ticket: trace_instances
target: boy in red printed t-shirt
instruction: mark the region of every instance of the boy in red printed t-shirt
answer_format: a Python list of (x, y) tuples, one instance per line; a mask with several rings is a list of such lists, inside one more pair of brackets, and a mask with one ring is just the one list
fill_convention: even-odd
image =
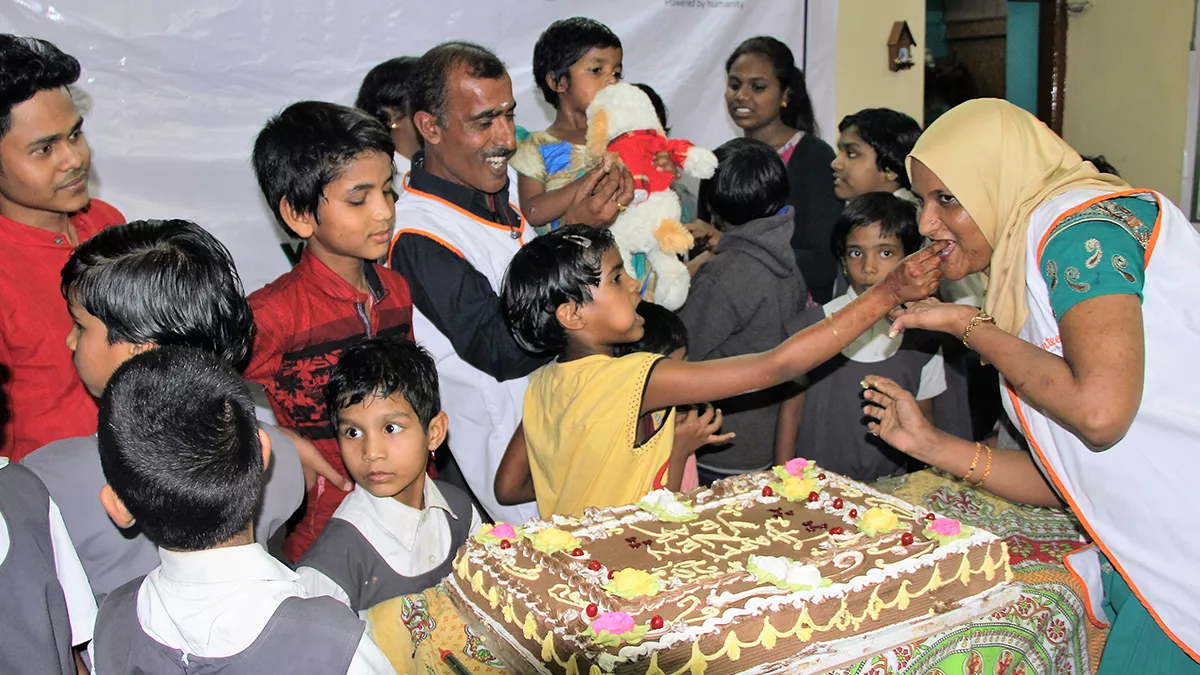
[(62, 438), (89, 435), (96, 431), (97, 405), (77, 376), (65, 340), (73, 325), (60, 289), (60, 271), (76, 246), (107, 226), (124, 222), (123, 216), (113, 207), (89, 196), (90, 151), (82, 130), (83, 120), (71, 99), (70, 86), (80, 77), (80, 62), (43, 40), (0, 34), (0, 299), (0, 455), (16, 461), (45, 444)]
[(251, 363), (244, 376), (264, 386), (280, 426), (289, 427), (314, 445), (319, 457), (298, 442), (309, 490), (304, 518), (284, 543), (284, 555), (295, 561), (309, 547), (353, 485), (342, 463), (336, 433), (325, 405), (324, 387), (343, 349), (365, 337), (390, 336), (412, 340), (412, 303), (407, 283), (400, 274), (372, 262), (386, 255), (394, 223), (396, 194), (393, 190), (393, 142), (384, 126), (361, 111), (330, 103), (308, 101), (293, 104), (269, 121), (257, 137), (252, 162), (261, 188), (282, 227), (307, 242), (300, 261), (291, 271), (249, 296), (257, 332)]

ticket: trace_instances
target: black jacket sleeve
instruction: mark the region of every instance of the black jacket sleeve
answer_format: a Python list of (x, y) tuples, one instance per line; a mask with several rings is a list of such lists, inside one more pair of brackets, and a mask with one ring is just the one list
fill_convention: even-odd
[(500, 299), (487, 279), (469, 263), (441, 244), (420, 234), (403, 233), (399, 236), (391, 254), (390, 266), (402, 274), (408, 282), (414, 306), (436, 326), (450, 341), (459, 357), (472, 366), (500, 381), (518, 378), (529, 374), (550, 360), (532, 355), (522, 350), (513, 339), (503, 315)]
[(831, 163), (836, 155), (829, 145), (813, 134), (806, 134), (795, 148), (788, 164), (791, 204), (796, 210), (792, 247), (796, 254), (797, 263), (815, 301), (822, 304), (832, 299), (834, 283), (840, 266), (831, 249), (832, 232), (843, 206), (834, 193)]

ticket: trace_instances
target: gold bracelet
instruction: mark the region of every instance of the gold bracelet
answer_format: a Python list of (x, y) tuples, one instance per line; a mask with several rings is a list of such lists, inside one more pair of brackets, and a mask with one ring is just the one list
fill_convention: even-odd
[(975, 487), (981, 487), (989, 477), (992, 465), (992, 458), (993, 448), (990, 446), (984, 446), (987, 450), (987, 456), (985, 470), (982, 477), (975, 485)]
[(848, 344), (841, 338), (833, 318), (834, 314), (831, 314), (826, 317), (829, 323), (832, 330), (834, 336), (842, 347), (843, 350), (847, 348)]
[(980, 443), (976, 442), (976, 451), (969, 469), (961, 480), (965, 482), (969, 482), (969, 478), (973, 473), (977, 465), (980, 453), (983, 447)]
[(990, 323), (995, 326), (996, 322), (994, 317), (982, 310), (973, 317), (966, 328), (962, 337), (963, 344), (969, 349), (970, 347), (968, 340), (972, 330), (982, 323)]

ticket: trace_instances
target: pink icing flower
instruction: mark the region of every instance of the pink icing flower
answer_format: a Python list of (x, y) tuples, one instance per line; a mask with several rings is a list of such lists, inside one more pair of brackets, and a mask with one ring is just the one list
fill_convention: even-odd
[(624, 612), (607, 612), (596, 617), (592, 624), (593, 631), (598, 634), (602, 631), (606, 631), (614, 635), (621, 635), (633, 630), (635, 627), (634, 619), (628, 614)]
[(784, 468), (790, 474), (794, 476), (798, 476), (802, 474), (804, 470), (808, 465), (808, 459), (797, 457), (785, 463)]
[(942, 517), (938, 517), (928, 526), (931, 530), (942, 536), (958, 536), (961, 532), (961, 525), (958, 520)]
[(517, 536), (514, 527), (508, 523), (501, 522), (495, 525), (489, 533), (499, 539), (505, 539), (509, 540), (516, 539)]

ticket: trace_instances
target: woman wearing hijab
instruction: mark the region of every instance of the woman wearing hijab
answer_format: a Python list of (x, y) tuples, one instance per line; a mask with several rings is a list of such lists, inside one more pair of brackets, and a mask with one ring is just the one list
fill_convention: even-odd
[(897, 449), (1011, 500), (1045, 506), (1066, 501), (1096, 544), (1068, 556), (1067, 565), (1088, 590), (1089, 618), (1112, 626), (1098, 673), (1200, 673), (1200, 578), (1193, 571), (1200, 560), (1200, 540), (1191, 489), (1200, 465), (1200, 421), (1190, 389), (1200, 377), (1200, 311), (1195, 300), (1200, 281), (1200, 237), (1180, 210), (1157, 192), (1133, 189), (1118, 177), (1100, 173), (1032, 115), (1004, 101), (975, 99), (941, 116), (921, 137), (907, 161), (915, 192), (921, 201), (920, 230), (931, 239), (949, 241), (940, 270), (950, 280), (983, 271), (988, 282), (983, 309), (922, 300), (896, 313), (893, 332), (909, 328), (943, 331), (957, 337), (1000, 371), (1006, 409), (1034, 452), (996, 450), (939, 432), (923, 420), (911, 395), (886, 378), (866, 378), (868, 428)]

